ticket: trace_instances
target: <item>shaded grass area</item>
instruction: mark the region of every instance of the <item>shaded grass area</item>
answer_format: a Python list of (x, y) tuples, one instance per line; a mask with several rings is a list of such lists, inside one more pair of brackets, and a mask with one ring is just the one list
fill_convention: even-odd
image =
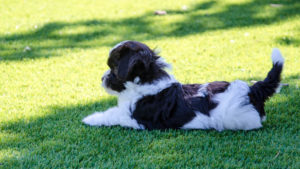
[[(12, 0), (0, 2), (0, 15), (5, 16), (0, 22), (0, 60), (0, 168), (196, 168), (299, 168), (300, 164), (299, 124), (300, 74), (299, 50), (300, 29), (299, 1), (291, 0), (282, 1), (276, 0), (261, 1), (257, 0), (199, 1), (190, 0), (180, 1), (91, 1), (87, 3), (74, 1), (28, 1), (29, 5)], [(163, 49), (162, 55), (174, 66), (173, 73), (178, 80), (185, 83), (203, 83), (216, 80), (231, 81), (237, 79), (248, 81), (263, 79), (272, 65), (269, 56), (272, 47), (279, 46), (286, 59), (282, 82), (290, 84), (266, 103), (267, 120), (262, 129), (251, 131), (229, 131), (219, 132), (212, 130), (204, 131), (200, 130), (186, 131), (179, 130), (157, 131), (139, 131), (118, 127), (105, 127), (101, 128), (85, 126), (81, 122), (82, 118), (96, 111), (103, 111), (116, 104), (116, 98), (107, 95), (99, 85), (102, 73), (107, 69), (106, 61), (109, 48), (119, 42), (128, 39), (139, 40), (153, 47), (158, 46)], [(152, 12), (159, 9), (167, 10), (168, 16), (155, 16)], [(36, 8), (44, 10), (39, 14), (34, 13)], [(187, 10), (180, 9), (186, 4)], [(27, 45), (31, 50), (24, 51)]]
[[(66, 22), (58, 21), (50, 22), (38, 27), (34, 30), (6, 35), (0, 35), (1, 48), (0, 55), (1, 60), (21, 60), (25, 58), (35, 59), (41, 57), (48, 57), (62, 54), (56, 51), (60, 49), (87, 48), (93, 48), (99, 46), (111, 46), (124, 39), (133, 39), (141, 41), (159, 39), (173, 37), (183, 37), (189, 35), (197, 34), (210, 31), (222, 30), (263, 25), (269, 25), (275, 22), (283, 21), (295, 16), (299, 16), (300, 12), (300, 5), (297, 0), (280, 1), (280, 7), (273, 8), (269, 5), (274, 1), (267, 1), (255, 0), (237, 4), (224, 4), (218, 1), (211, 1), (197, 2), (191, 5), (191, 9), (187, 10), (172, 10), (164, 9), (169, 13), (158, 20), (158, 16), (153, 15), (153, 12), (147, 12), (141, 15), (137, 16), (113, 20), (109, 19), (97, 19), (77, 21), (70, 21)], [(278, 37), (277, 43), (299, 46), (299, 39), (295, 39), (290, 37)], [(209, 9), (218, 5), (223, 9), (216, 11)], [(30, 46), (33, 50), (24, 52), (25, 46)], [(179, 20), (172, 20), (172, 16), (177, 16), (181, 15)], [(163, 22), (168, 19), (167, 24)]]

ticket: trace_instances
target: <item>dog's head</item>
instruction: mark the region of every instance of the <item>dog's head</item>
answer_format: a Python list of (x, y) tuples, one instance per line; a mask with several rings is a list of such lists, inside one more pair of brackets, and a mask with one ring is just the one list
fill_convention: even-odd
[(162, 69), (168, 66), (157, 54), (146, 45), (142, 43), (135, 41), (123, 41), (112, 48), (109, 54), (109, 58), (107, 63), (110, 69), (102, 76), (103, 86), (109, 93), (113, 94), (117, 94), (121, 92), (126, 89), (125, 84), (127, 82), (133, 82), (139, 84), (150, 83), (154, 81), (164, 77), (168, 77), (168, 74)]

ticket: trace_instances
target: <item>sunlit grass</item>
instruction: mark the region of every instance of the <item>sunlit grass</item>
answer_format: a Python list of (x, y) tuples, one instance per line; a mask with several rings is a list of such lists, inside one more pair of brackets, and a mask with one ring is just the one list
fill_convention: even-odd
[[(221, 168), (299, 168), (299, 157), (300, 101), (300, 60), (300, 5), (296, 0), (274, 1), (245, 0), (211, 1), (181, 0), (183, 1), (148, 1), (141, 0), (133, 1), (122, 0), (102, 1), (37, 1), (0, 0), (0, 140), (0, 168), (154, 168), (208, 168), (212, 167)], [(83, 125), (80, 119), (95, 111), (102, 111), (117, 104), (115, 98), (110, 96), (100, 87), (101, 77), (107, 68), (106, 61), (109, 50), (114, 44), (127, 39), (142, 41), (152, 48), (158, 47), (162, 50), (161, 54), (173, 67), (173, 73), (178, 80), (184, 83), (202, 83), (218, 80), (231, 81), (237, 79), (248, 81), (263, 79), (271, 66), (270, 54), (273, 47), (279, 47), (286, 59), (283, 75), (283, 83), (290, 84), (265, 104), (268, 117), (263, 129), (247, 132), (239, 131), (235, 132), (229, 131), (222, 132), (210, 131), (138, 131), (116, 127), (95, 128)], [(154, 15), (154, 10), (166, 10), (168, 14), (163, 16)]]

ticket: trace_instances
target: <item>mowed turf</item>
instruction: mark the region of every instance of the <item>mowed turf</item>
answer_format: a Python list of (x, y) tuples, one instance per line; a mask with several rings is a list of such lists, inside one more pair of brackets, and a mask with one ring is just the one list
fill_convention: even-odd
[[(0, 168), (197, 168), (300, 168), (300, 140), (299, 136), (300, 122), (300, 3), (296, 0), (244, 0), (208, 1), (184, 0), (179, 1), (167, 0), (114, 0), (108, 1), (40, 0), (0, 0)], [(231, 81), (238, 79), (247, 81), (263, 79), (272, 66), (270, 55), (273, 47), (279, 47), (286, 60), (282, 78), (289, 86), (283, 88), (281, 92), (270, 99), (266, 104), (268, 116), (263, 128), (255, 131), (234, 131), (194, 130), (140, 131), (118, 127), (90, 127), (82, 124), (81, 119), (96, 111), (103, 111), (117, 104), (116, 98), (107, 94), (100, 86), (102, 74), (108, 69), (106, 62), (110, 48), (119, 42), (127, 39), (140, 41), (147, 44), (152, 48), (162, 48), (161, 56), (174, 66), (172, 73), (181, 83), (202, 83), (219, 80)], [(168, 15), (158, 16), (153, 14), (157, 10), (166, 10)]]

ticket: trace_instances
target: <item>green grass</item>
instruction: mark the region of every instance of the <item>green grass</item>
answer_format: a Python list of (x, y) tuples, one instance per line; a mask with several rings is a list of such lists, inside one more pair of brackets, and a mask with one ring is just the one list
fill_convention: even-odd
[[(197, 168), (300, 168), (300, 146), (299, 142), (300, 118), (300, 3), (295, 0), (245, 0), (207, 1), (185, 0), (180, 1), (166, 0), (113, 0), (109, 1), (35, 0), (20, 1), (16, 0), (0, 0), (0, 140), (0, 168)], [(101, 76), (107, 69), (106, 61), (109, 50), (114, 44), (127, 39), (142, 41), (153, 48), (158, 47), (162, 49), (161, 55), (173, 66), (173, 73), (180, 82), (187, 83), (202, 83), (218, 80), (231, 81), (237, 79), (248, 81), (263, 79), (271, 66), (270, 54), (273, 47), (279, 47), (286, 59), (283, 75), (283, 82), (290, 84), (265, 104), (268, 117), (263, 128), (255, 131), (226, 131), (222, 132), (197, 130), (191, 131), (176, 130), (160, 131), (139, 131), (117, 127), (105, 127), (101, 128), (85, 126), (81, 122), (82, 118), (96, 111), (102, 111), (117, 104), (115, 98), (110, 96), (100, 87)], [(166, 10), (169, 15), (157, 16), (153, 14), (155, 10)], [(185, 11), (181, 9), (185, 4), (189, 8)], [(32, 50), (24, 51), (27, 45)]]

